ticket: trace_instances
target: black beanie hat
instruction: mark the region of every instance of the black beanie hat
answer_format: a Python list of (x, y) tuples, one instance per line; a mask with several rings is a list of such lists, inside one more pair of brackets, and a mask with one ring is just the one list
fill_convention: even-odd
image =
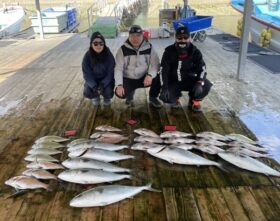
[(91, 37), (90, 44), (93, 44), (91, 43), (95, 40), (94, 39), (98, 38), (102, 40), (106, 46), (106, 43), (104, 38), (101, 34), (100, 32), (99, 32), (94, 32)]
[(190, 33), (187, 27), (183, 26), (181, 27), (179, 27), (176, 31), (176, 37), (183, 36), (189, 37), (190, 35)]

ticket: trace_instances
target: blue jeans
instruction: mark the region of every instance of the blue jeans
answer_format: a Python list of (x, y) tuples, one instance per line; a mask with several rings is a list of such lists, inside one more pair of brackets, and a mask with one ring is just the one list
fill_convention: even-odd
[(101, 94), (105, 100), (108, 100), (112, 98), (114, 94), (114, 82), (112, 82), (107, 86), (102, 88), (98, 87), (98, 86), (94, 88), (90, 88), (87, 84), (84, 84), (84, 93), (83, 91), (84, 97), (91, 99), (96, 98), (98, 98)]

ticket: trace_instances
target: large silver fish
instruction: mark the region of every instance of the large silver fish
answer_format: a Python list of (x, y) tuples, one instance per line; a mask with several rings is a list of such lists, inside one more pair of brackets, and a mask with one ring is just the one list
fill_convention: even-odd
[(190, 150), (194, 148), (194, 145), (188, 144), (173, 144), (168, 147), (173, 148), (179, 148), (185, 150)]
[(229, 143), (228, 142), (228, 146), (233, 147), (243, 147), (250, 150), (257, 152), (260, 152), (267, 153), (267, 149), (263, 147), (259, 147), (255, 145), (251, 144), (238, 141), (233, 141)]
[(33, 144), (31, 148), (33, 149), (44, 148), (59, 149), (57, 148), (65, 147), (64, 145), (56, 142), (48, 141), (43, 141), (45, 142), (37, 143)]
[(91, 159), (81, 158), (70, 158), (62, 162), (62, 165), (70, 169), (99, 169), (111, 172), (130, 172), (130, 169), (120, 167), (107, 162), (100, 161)]
[(112, 126), (106, 125), (100, 125), (96, 127), (95, 130), (103, 131), (114, 132), (121, 132), (122, 130), (118, 128)]
[(72, 158), (76, 157), (80, 157), (98, 160), (106, 162), (110, 162), (122, 160), (131, 159), (135, 157), (131, 155), (127, 155), (119, 153), (112, 151), (105, 150), (94, 148), (92, 149), (87, 149), (86, 151), (76, 150), (69, 153), (68, 156)]
[(137, 128), (139, 129), (135, 129), (134, 132), (135, 133), (139, 135), (153, 137), (157, 138), (160, 136), (153, 131), (145, 128)]
[(10, 180), (5, 181), (5, 184), (13, 187), (18, 190), (33, 189), (44, 188), (42, 189), (50, 190), (49, 186), (47, 184), (43, 183), (36, 179), (32, 177), (26, 176), (16, 176), (9, 179)]
[(229, 134), (225, 136), (232, 140), (243, 142), (253, 144), (257, 144), (257, 142), (252, 140), (253, 139), (248, 138), (248, 137), (241, 134), (237, 134), (231, 133), (233, 134)]
[(280, 176), (280, 172), (275, 170), (263, 163), (248, 156), (241, 156), (231, 153), (218, 153), (219, 156), (226, 161), (240, 168), (258, 173), (261, 173), (267, 175), (276, 176)]
[(131, 177), (130, 175), (126, 174), (118, 174), (107, 171), (100, 170), (96, 169), (72, 169), (70, 170), (66, 170), (62, 172), (58, 175), (58, 178), (65, 181), (73, 183), (84, 184), (97, 184), (107, 182), (111, 182), (118, 181), (124, 179), (130, 179)]
[(81, 149), (83, 148), (84, 150), (86, 149), (95, 148), (107, 150), (112, 151), (116, 151), (124, 149), (129, 147), (126, 145), (120, 145), (104, 143), (93, 141), (89, 141), (84, 143), (75, 145), (72, 146), (67, 149), (70, 153), (71, 152), (74, 150)]
[(171, 138), (175, 137), (179, 138), (182, 137), (186, 137), (193, 136), (193, 134), (179, 131), (166, 131), (160, 134), (161, 139), (162, 138)]
[(26, 176), (36, 177), (34, 178), (39, 179), (55, 179), (56, 181), (57, 177), (53, 174), (52, 174), (49, 172), (45, 170), (39, 169), (27, 169), (29, 170), (25, 170), (22, 174)]
[(111, 138), (119, 137), (123, 137), (123, 135), (121, 134), (110, 132), (96, 132), (92, 134), (91, 134), (90, 138), (95, 139), (102, 137)]
[(139, 150), (146, 151), (146, 150), (151, 148), (162, 147), (162, 148), (166, 146), (157, 144), (154, 143), (146, 142), (144, 143), (136, 143), (131, 146), (131, 149), (134, 150)]
[(50, 136), (45, 136), (40, 138), (35, 141), (36, 145), (37, 143), (48, 142), (64, 142), (69, 140), (70, 139), (58, 136), (52, 135), (48, 135)]
[(121, 142), (129, 139), (128, 138), (128, 137), (123, 136), (115, 137), (104, 137), (102, 136), (98, 138), (97, 137), (96, 141), (101, 142), (112, 144), (122, 143)]
[(198, 139), (200, 140), (196, 140), (195, 143), (198, 145), (209, 145), (220, 146), (224, 146), (228, 144), (225, 143), (217, 140), (211, 139)]
[(31, 149), (26, 153), (33, 155), (38, 154), (49, 155), (53, 155), (60, 154), (63, 152), (55, 149), (49, 148), (39, 148), (37, 149)]
[(168, 138), (164, 140), (164, 143), (169, 144), (187, 144), (194, 143), (195, 141), (195, 140), (188, 138), (182, 137), (176, 138), (178, 137), (174, 137), (172, 138)]
[(33, 162), (27, 165), (26, 167), (32, 169), (40, 169), (49, 170), (64, 169), (64, 167), (59, 164), (53, 163), (54, 162), (40, 161), (42, 162), (38, 161), (37, 162)]
[(223, 141), (227, 141), (232, 140), (227, 137), (223, 135), (213, 132), (208, 132), (208, 131), (206, 132), (201, 132), (196, 134), (196, 137), (206, 139), (210, 139)]
[(207, 166), (211, 166), (209, 165), (220, 167), (222, 166), (220, 164), (202, 157), (193, 153), (189, 151), (178, 148), (171, 148), (167, 147), (163, 149), (159, 148), (149, 149), (146, 151), (153, 156), (164, 160), (168, 162), (174, 164), (172, 163), (187, 165)]
[(196, 149), (209, 154), (215, 155), (219, 153), (224, 152), (225, 150), (220, 148), (213, 145), (194, 145), (194, 149)]
[(80, 138), (76, 139), (67, 144), (67, 147), (73, 147), (71, 146), (76, 145), (81, 144), (86, 142), (91, 141), (91, 139), (85, 138)]
[(27, 155), (24, 159), (24, 160), (32, 162), (37, 161), (43, 161), (54, 162), (58, 162), (60, 161), (55, 158), (48, 155), (42, 154), (35, 154), (33, 155)]
[(226, 150), (227, 152), (237, 154), (243, 156), (249, 156), (255, 158), (270, 158), (270, 156), (269, 155), (257, 152), (244, 148), (240, 147), (232, 147)]
[(144, 190), (160, 192), (151, 188), (151, 184), (149, 184), (145, 186), (137, 186), (139, 187), (134, 186), (114, 185), (100, 186), (86, 191), (80, 194), (73, 198), (70, 202), (70, 206), (75, 207), (94, 207), (105, 206), (110, 204), (115, 203), (127, 198), (131, 198), (137, 194)]
[(134, 138), (134, 141), (137, 142), (142, 142), (157, 143), (163, 143), (163, 139), (162, 139), (159, 137), (143, 136), (138, 136)]

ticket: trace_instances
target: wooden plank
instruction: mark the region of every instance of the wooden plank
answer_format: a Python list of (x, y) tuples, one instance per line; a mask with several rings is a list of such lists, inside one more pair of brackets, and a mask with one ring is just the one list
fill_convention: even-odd
[(236, 192), (239, 199), (247, 215), (250, 219), (250, 220), (261, 221), (267, 220), (265, 215), (264, 211), (262, 211), (258, 203), (254, 197), (251, 193), (251, 188), (249, 187), (238, 187), (240, 188), (236, 188)]
[(238, 221), (239, 220), (249, 221), (249, 218), (245, 212), (245, 211), (236, 194), (235, 189), (234, 187), (227, 187), (225, 188), (220, 188), (220, 190), (227, 205), (227, 206), (230, 210), (230, 212), (234, 220)]

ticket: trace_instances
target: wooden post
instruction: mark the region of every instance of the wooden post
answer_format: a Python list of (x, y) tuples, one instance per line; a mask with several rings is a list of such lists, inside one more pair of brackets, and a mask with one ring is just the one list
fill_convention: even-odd
[(246, 1), (245, 2), (245, 6), (243, 12), (243, 27), (241, 35), (240, 48), (238, 62), (237, 79), (240, 80), (243, 76), (244, 78), (244, 71), (247, 57), (248, 43), (249, 32), (251, 16), (252, 12), (252, 0), (248, 0)]
[(36, 6), (37, 17), (39, 26), (40, 37), (43, 41), (44, 37), (43, 27), (41, 14), (40, 7), (40, 0), (35, 0)]

